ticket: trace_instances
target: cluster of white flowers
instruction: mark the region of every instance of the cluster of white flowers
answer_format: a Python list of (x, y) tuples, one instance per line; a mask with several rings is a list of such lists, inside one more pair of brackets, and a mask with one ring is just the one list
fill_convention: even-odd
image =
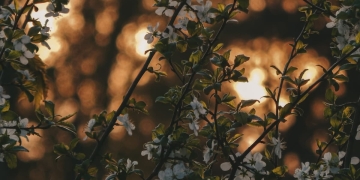
[[(178, 19), (177, 24), (174, 25), (175, 29), (172, 26), (167, 26), (167, 32), (162, 32), (157, 31), (159, 24), (158, 22), (153, 28), (150, 24), (147, 28), (148, 32), (144, 38), (149, 44), (152, 43), (155, 37), (157, 38), (161, 37), (165, 38), (169, 38), (169, 43), (176, 42), (177, 36), (176, 29), (187, 30), (187, 25), (190, 19), (194, 21), (198, 20), (203, 23), (211, 23), (211, 18), (215, 18), (215, 14), (209, 12), (212, 6), (211, 0), (207, 0), (206, 3), (202, 0), (196, 0), (200, 5), (191, 5), (191, 0), (187, 0), (185, 6), (183, 6), (178, 15)], [(180, 3), (174, 0), (169, 0), (167, 5), (158, 6), (155, 12), (158, 15), (164, 15), (170, 17), (172, 17), (174, 13), (174, 8), (176, 8)]]
[(7, 94), (6, 95), (2, 86), (0, 86), (0, 105), (4, 105), (6, 101), (6, 99), (9, 99), (10, 97), (11, 96)]
[(16, 141), (19, 141), (19, 136), (23, 137), (27, 139), (27, 141), (29, 141), (27, 135), (28, 131), (23, 129), (21, 129), (20, 133), (18, 134), (15, 128), (17, 127), (19, 128), (26, 128), (29, 121), (27, 118), (25, 118), (21, 119), (20, 116), (18, 121), (10, 121), (0, 120), (0, 134), (3, 135), (8, 135), (10, 139), (12, 139)]
[(166, 169), (163, 171), (159, 171), (158, 176), (159, 179), (162, 180), (175, 180), (182, 179), (192, 172), (192, 170), (191, 170), (185, 166), (184, 162), (181, 161), (177, 163), (173, 165), (174, 164), (166, 163), (165, 165)]
[[(116, 117), (119, 122), (120, 120), (121, 126), (123, 126), (126, 130), (127, 132), (131, 137), (132, 133), (132, 129), (133, 131), (135, 129), (135, 125), (129, 120), (129, 118), (128, 114), (124, 114), (126, 115)], [(94, 119), (90, 119), (84, 129), (84, 132), (86, 132), (90, 133), (93, 129), (95, 124), (96, 124), (96, 120)], [(87, 139), (87, 136), (86, 136), (82, 139), (85, 140)]]
[[(310, 173), (311, 168), (309, 162), (301, 163), (301, 168), (302, 169), (298, 168), (295, 170), (294, 177), (301, 180), (322, 179), (330, 179), (332, 178), (334, 174), (338, 174), (340, 172), (340, 168), (344, 162), (340, 160), (345, 157), (345, 151), (341, 151), (337, 154), (331, 153), (329, 152), (325, 153), (323, 159), (323, 163), (321, 164), (320, 165), (318, 169), (313, 170), (313, 174)], [(352, 157), (351, 160), (350, 164), (354, 165), (358, 164), (360, 160), (356, 157)]]
[[(235, 178), (236, 180), (249, 179), (249, 180), (255, 178), (255, 172), (260, 174), (263, 175), (267, 175), (270, 173), (269, 172), (265, 170), (266, 164), (263, 160), (262, 162), (263, 155), (259, 152), (257, 152), (253, 154), (248, 153), (244, 159), (244, 165), (238, 167), (235, 174)], [(225, 162), (220, 165), (220, 167), (223, 171), (227, 171), (231, 169), (231, 165), (232, 166), (230, 162)], [(241, 155), (238, 151), (235, 155), (237, 157)], [(235, 159), (231, 154), (230, 157), (232, 160), (236, 160)]]
[[(337, 47), (341, 50), (348, 44), (352, 41), (354, 41), (356, 37), (356, 36), (360, 31), (360, 21), (359, 21), (354, 24), (347, 20), (340, 19), (336, 19), (335, 17), (330, 16), (331, 22), (327, 23), (326, 26), (328, 28), (332, 28), (336, 27), (338, 31), (339, 35), (336, 38), (337, 43), (338, 43)], [(351, 6), (342, 6), (335, 14), (337, 17), (340, 13), (347, 12), (351, 9)], [(360, 54), (360, 50), (359, 49), (352, 54)]]

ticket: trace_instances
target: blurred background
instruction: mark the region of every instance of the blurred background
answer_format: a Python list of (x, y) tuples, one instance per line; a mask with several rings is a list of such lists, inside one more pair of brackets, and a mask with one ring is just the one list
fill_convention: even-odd
[[(56, 104), (56, 113), (64, 116), (76, 112), (76, 116), (70, 119), (77, 127), (78, 136), (81, 140), (85, 136), (84, 131), (85, 126), (93, 114), (99, 113), (103, 110), (112, 111), (118, 108), (126, 91), (140, 69), (147, 56), (144, 52), (152, 47), (144, 39), (149, 24), (153, 26), (158, 22), (160, 23), (159, 31), (163, 31), (169, 19), (154, 14), (153, 0), (70, 0), (69, 6), (70, 13), (54, 18), (48, 18), (51, 36), (49, 42), (52, 50), (42, 47), (38, 53), (48, 66), (49, 86), (48, 99)], [(219, 40), (225, 44), (221, 52), (231, 49), (231, 59), (240, 53), (252, 58), (244, 64), (249, 83), (228, 83), (222, 92), (229, 92), (238, 96), (237, 103), (242, 99), (258, 99), (262, 102), (254, 106), (259, 116), (275, 109), (273, 103), (269, 100), (260, 98), (266, 94), (264, 86), (274, 90), (279, 84), (279, 78), (269, 65), (275, 65), (282, 70), (291, 50), (289, 45), (301, 30), (302, 24), (299, 19), (303, 15), (296, 10), (306, 4), (301, 0), (250, 0), (249, 14), (241, 13), (235, 17), (240, 23), (228, 23)], [(112, 132), (103, 150), (113, 153), (115, 158), (128, 158), (139, 162), (138, 167), (148, 176), (155, 164), (140, 155), (144, 143), (151, 140), (151, 131), (160, 122), (167, 125), (172, 115), (166, 106), (154, 102), (156, 97), (164, 94), (169, 87), (179, 83), (165, 61), (158, 61), (158, 53), (150, 65), (157, 68), (160, 63), (162, 70), (168, 72), (168, 77), (162, 78), (160, 82), (155, 82), (155, 77), (147, 72), (140, 82), (133, 95), (136, 99), (146, 101), (150, 116), (130, 112), (130, 117), (136, 126), (132, 136), (128, 136), (122, 127), (116, 127)], [(305, 112), (303, 117), (289, 117), (285, 123), (280, 124), (280, 131), (287, 145), (282, 163), (289, 167), (289, 178), (299, 166), (301, 162), (316, 160), (316, 138), (323, 141), (330, 140), (327, 134), (328, 122), (323, 118), (324, 94), (327, 84), (323, 83), (315, 89), (301, 106)], [(18, 168), (10, 170), (1, 162), (0, 166), (2, 179), (57, 180), (74, 178), (74, 165), (70, 159), (65, 157), (55, 162), (56, 157), (51, 146), (60, 142), (69, 143), (74, 135), (55, 128), (48, 130), (38, 131), (42, 137), (33, 136), (29, 137), (30, 142), (23, 141), (25, 146), (30, 152), (18, 153), (19, 161)], [(310, 84), (322, 75), (322, 70), (315, 65), (319, 64), (327, 68), (335, 61), (330, 55), (330, 30), (325, 27), (329, 19), (321, 16), (315, 24), (316, 30), (320, 31), (320, 35), (314, 35), (308, 42), (308, 53), (296, 57), (292, 65), (300, 69), (293, 75), (297, 75), (304, 69), (309, 69), (304, 76), (311, 79)], [(339, 96), (339, 103), (358, 100), (360, 88), (356, 82), (359, 77), (358, 73), (349, 71), (350, 83), (340, 84), (340, 90), (335, 93)], [(248, 126), (238, 130), (244, 134), (238, 149), (241, 153), (262, 133), (262, 129)], [(28, 117), (35, 125), (34, 107), (24, 99), (20, 99), (14, 108), (23, 117)], [(77, 150), (90, 154), (95, 144), (93, 140), (82, 141)], [(39, 5), (40, 10), (32, 15), (45, 23), (46, 5)], [(279, 104), (283, 105), (288, 102), (288, 96), (284, 90)], [(98, 179), (102, 179), (106, 174), (99, 162)], [(232, 0), (212, 0), (214, 6), (220, 2), (227, 4)], [(262, 151), (265, 146), (260, 144), (253, 151)], [(336, 151), (336, 147), (330, 146), (329, 151)], [(4, 5), (10, 1), (0, 1)], [(139, 179), (133, 175), (131, 179)]]

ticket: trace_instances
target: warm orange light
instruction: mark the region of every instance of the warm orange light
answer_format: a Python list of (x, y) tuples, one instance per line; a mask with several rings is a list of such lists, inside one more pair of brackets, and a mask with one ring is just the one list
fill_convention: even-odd
[(266, 91), (263, 86), (263, 82), (265, 78), (265, 74), (263, 70), (259, 68), (256, 68), (251, 71), (249, 78), (248, 77), (249, 82), (245, 83), (234, 83), (234, 86), (235, 90), (241, 98), (246, 100), (249, 99), (258, 99), (258, 101), (261, 97), (266, 95)]
[(249, 3), (249, 8), (254, 11), (258, 12), (264, 10), (266, 6), (266, 1), (264, 0), (250, 0)]
[(143, 57), (147, 57), (149, 55), (145, 54), (145, 51), (152, 48), (153, 47), (149, 44), (147, 42), (144, 38), (145, 34), (146, 36), (147, 30), (146, 28), (141, 28), (143, 29), (138, 30), (136, 34), (135, 35), (135, 40), (136, 46), (135, 44), (136, 49), (136, 53), (141, 56)]

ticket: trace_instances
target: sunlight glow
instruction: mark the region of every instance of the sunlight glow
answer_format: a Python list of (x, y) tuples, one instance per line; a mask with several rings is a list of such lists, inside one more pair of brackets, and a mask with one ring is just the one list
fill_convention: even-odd
[(148, 55), (145, 54), (145, 51), (149, 49), (151, 49), (152, 46), (149, 44), (147, 42), (144, 38), (145, 34), (146, 36), (147, 30), (146, 28), (142, 28), (144, 29), (140, 29), (135, 35), (136, 51), (136, 53), (139, 55), (143, 57), (147, 57)]
[(241, 98), (242, 99), (260, 99), (261, 97), (266, 95), (266, 91), (263, 86), (263, 82), (265, 78), (265, 74), (263, 70), (259, 68), (256, 68), (252, 70), (248, 79), (249, 82), (245, 83), (234, 83), (234, 86), (235, 90)]

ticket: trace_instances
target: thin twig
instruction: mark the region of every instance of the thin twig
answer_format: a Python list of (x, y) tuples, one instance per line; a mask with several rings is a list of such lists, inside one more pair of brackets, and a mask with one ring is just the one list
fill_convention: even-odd
[[(353, 53), (358, 49), (360, 48), (360, 45), (357, 45), (355, 48), (341, 58), (336, 61), (321, 77), (306, 89), (303, 93), (298, 96), (296, 100), (292, 103), (291, 102), (292, 106), (291, 108), (294, 108), (301, 99), (307, 94), (316, 86), (321, 82), (326, 79), (326, 78), (331, 71), (342, 62), (345, 60)], [(245, 150), (243, 154), (240, 156), (236, 158), (236, 161), (234, 166), (232, 166), (232, 170), (230, 174), (229, 180), (233, 180), (235, 177), (236, 168), (243, 160), (245, 158), (248, 153), (250, 153), (253, 148), (262, 141), (262, 140), (275, 126), (281, 122), (281, 121), (278, 120), (274, 122), (260, 135), (258, 139), (257, 138), (253, 144), (249, 146), (249, 148)]]

